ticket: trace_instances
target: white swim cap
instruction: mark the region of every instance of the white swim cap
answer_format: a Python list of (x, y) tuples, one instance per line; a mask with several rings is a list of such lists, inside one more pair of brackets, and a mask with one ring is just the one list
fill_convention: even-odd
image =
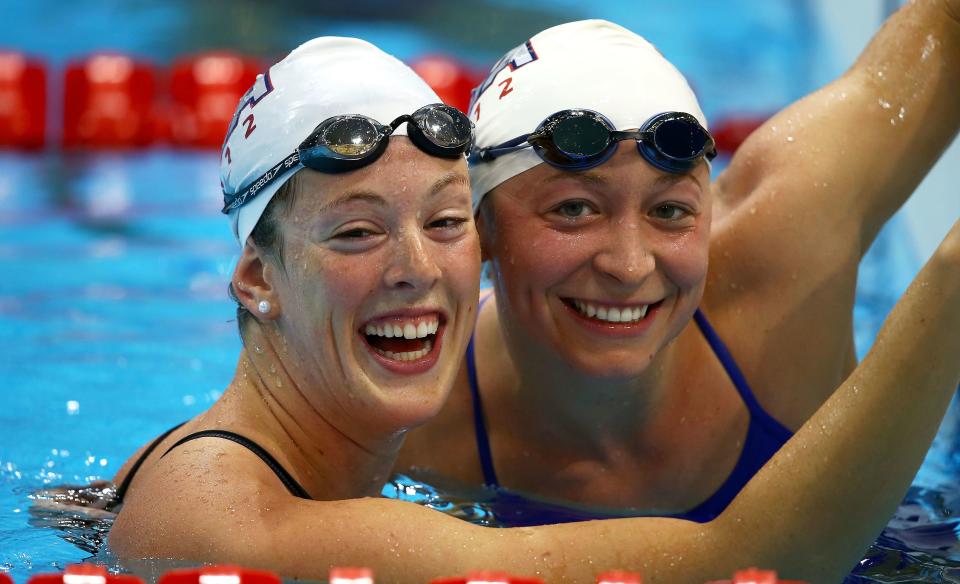
[[(241, 99), (225, 139), (221, 154), (220, 177), (224, 193), (233, 194), (246, 189), (252, 182), (291, 155), (320, 122), (335, 115), (361, 114), (386, 124), (423, 106), (442, 101), (415, 72), (400, 61), (367, 42), (355, 38), (321, 37), (304, 43), (256, 79), (254, 85)], [(303, 166), (295, 165), (288, 169), (281, 169), (281, 178), (264, 188), (245, 204), (229, 212), (234, 233), (241, 245), (245, 243), (272, 197)], [(407, 135), (406, 124), (402, 124), (392, 135)]]
[[(706, 128), (706, 121), (696, 98), (684, 76), (647, 41), (638, 35), (620, 26), (604, 20), (584, 20), (556, 26), (539, 33), (501, 58), (481, 85), (474, 90), (469, 113), (476, 126), (475, 148), (493, 147), (532, 131), (548, 116), (562, 110), (575, 108), (595, 110), (608, 118), (618, 130), (638, 128), (656, 114), (667, 112), (685, 112), (691, 114)], [(471, 164), (470, 172), (475, 210), (486, 194), (503, 182), (543, 162), (531, 147), (499, 156), (493, 161)]]

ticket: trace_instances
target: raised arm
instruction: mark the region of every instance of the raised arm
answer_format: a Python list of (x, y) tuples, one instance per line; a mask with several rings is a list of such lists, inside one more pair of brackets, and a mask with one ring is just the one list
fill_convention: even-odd
[(852, 317), (859, 261), (885, 221), (906, 200), (960, 127), (960, 9), (957, 0), (914, 0), (890, 18), (851, 69), (839, 79), (774, 116), (745, 142), (717, 182), (710, 276), (703, 304), (725, 338), (762, 403), (775, 417), (792, 428), (800, 427), (855, 365)]
[[(317, 502), (294, 499), (267, 482), (274, 478), (266, 471), (261, 480), (246, 480), (226, 498), (223, 494), (224, 477), (236, 477), (229, 464), (232, 454), (249, 455), (236, 445), (213, 442), (204, 447), (205, 462), (188, 466), (161, 461), (139, 487), (144, 503), (122, 511), (111, 535), (111, 546), (122, 557), (172, 557), (204, 561), (235, 562), (273, 569), (286, 576), (322, 579), (331, 565), (364, 565), (373, 567), (381, 581), (423, 584), (435, 576), (461, 574), (472, 569), (502, 569), (521, 574), (538, 574), (549, 582), (590, 582), (598, 571), (614, 567), (642, 571), (646, 582), (702, 582), (751, 564), (779, 569), (785, 576), (817, 582), (835, 582), (848, 572), (895, 508), (920, 462), (960, 377), (960, 227), (958, 223), (895, 308), (867, 358), (835, 394), (750, 483), (721, 517), (709, 524), (654, 518), (595, 521), (585, 523), (501, 530), (478, 527), (408, 503), (378, 499)], [(187, 481), (196, 488), (182, 489)]]
[[(773, 253), (780, 253), (778, 244), (798, 246), (800, 255), (807, 255), (812, 245), (825, 248), (851, 244), (843, 235), (853, 231), (859, 251), (864, 252), (882, 225), (909, 196), (957, 133), (960, 121), (960, 3), (956, 0), (912, 0), (886, 22), (853, 66), (837, 80), (775, 115), (745, 142), (718, 181), (722, 199), (734, 206), (747, 199), (755, 209), (758, 203), (768, 212), (784, 212), (780, 219), (790, 218), (791, 230), (804, 237), (795, 242), (781, 237)], [(761, 217), (752, 223), (778, 223)]]

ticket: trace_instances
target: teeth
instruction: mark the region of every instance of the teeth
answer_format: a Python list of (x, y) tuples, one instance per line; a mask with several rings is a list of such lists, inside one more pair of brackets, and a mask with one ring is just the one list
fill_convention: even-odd
[(396, 324), (388, 323), (379, 325), (367, 324), (364, 328), (364, 334), (372, 336), (379, 336), (389, 338), (400, 338), (411, 339), (424, 338), (430, 335), (436, 334), (439, 328), (439, 321), (435, 319), (425, 320), (415, 324), (411, 322), (400, 324)]
[(608, 314), (608, 320), (612, 322), (621, 322), (621, 313), (620, 309), (614, 307), (614, 308), (609, 309)]
[(633, 307), (610, 307), (598, 306), (591, 303), (578, 300), (574, 300), (574, 304), (578, 311), (589, 318), (595, 318), (602, 321), (618, 323), (620, 322), (627, 323), (637, 322), (645, 317), (649, 305), (641, 305)]
[(427, 340), (424, 345), (423, 349), (416, 351), (404, 352), (398, 353), (391, 351), (386, 351), (374, 348), (381, 355), (389, 359), (400, 361), (413, 361), (425, 357), (432, 349), (433, 343), (431, 340)]

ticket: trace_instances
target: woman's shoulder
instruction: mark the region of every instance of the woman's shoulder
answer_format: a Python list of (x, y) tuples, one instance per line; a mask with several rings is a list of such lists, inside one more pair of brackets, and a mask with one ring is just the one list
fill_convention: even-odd
[(200, 436), (171, 449), (172, 445), (196, 431), (196, 426), (190, 425), (174, 432), (161, 441), (159, 448), (137, 472), (137, 477), (126, 497), (111, 533), (111, 547), (135, 554), (179, 553), (197, 533), (220, 529), (218, 525), (234, 524), (237, 516), (290, 498), (285, 488), (268, 466), (241, 444), (209, 435)]

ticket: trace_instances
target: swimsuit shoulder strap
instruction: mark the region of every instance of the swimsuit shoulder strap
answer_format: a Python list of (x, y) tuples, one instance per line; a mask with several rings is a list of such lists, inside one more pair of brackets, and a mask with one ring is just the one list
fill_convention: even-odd
[(164, 456), (180, 445), (199, 438), (214, 437), (232, 441), (248, 449), (258, 456), (275, 474), (293, 496), (304, 499), (312, 499), (307, 492), (274, 457), (257, 443), (243, 436), (230, 431), (213, 429), (215, 430), (203, 430), (188, 435), (180, 439), (165, 452)]
[(144, 462), (160, 443), (172, 433), (183, 426), (184, 422), (173, 427), (163, 433), (150, 443), (133, 465), (127, 474), (116, 492), (115, 499), (115, 504), (122, 503), (124, 497), (134, 477)]
[(746, 379), (729, 350), (705, 316), (698, 307), (693, 317), (712, 350), (721, 363), (751, 415), (751, 423), (760, 423), (776, 436), (781, 437), (784, 442), (792, 436), (792, 432), (775, 419), (761, 406), (751, 389)]
[[(485, 485), (496, 488), (499, 484), (493, 464), (492, 454), (488, 436), (476, 369), (475, 350), (474, 344), (476, 333), (476, 325), (469, 341), (466, 354), (469, 388), (471, 393), (475, 434), (478, 454), (482, 469)], [(483, 306), (493, 294), (489, 293), (480, 300), (477, 312), (478, 319)]]

